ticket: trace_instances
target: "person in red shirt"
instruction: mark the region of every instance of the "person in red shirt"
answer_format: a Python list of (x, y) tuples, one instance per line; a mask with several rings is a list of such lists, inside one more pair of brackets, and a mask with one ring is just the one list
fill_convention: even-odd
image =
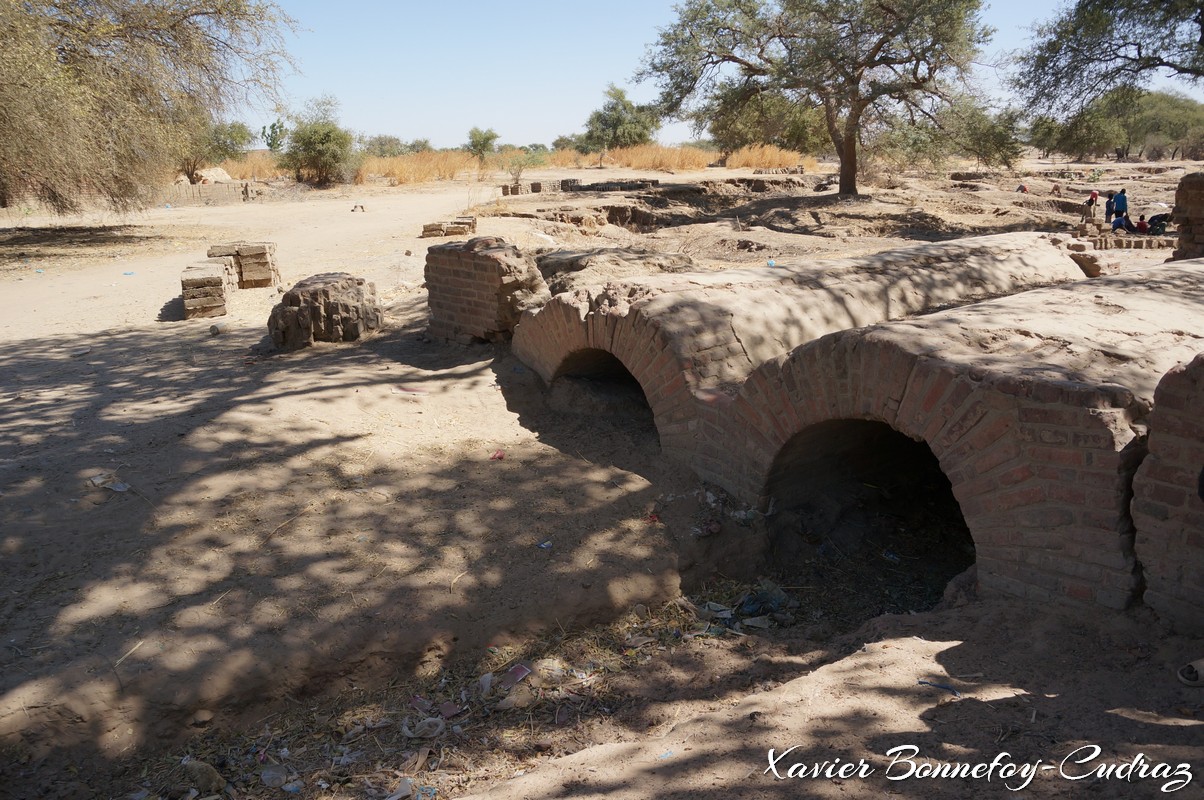
[(1149, 232), (1149, 224), (1146, 220), (1145, 215), (1140, 215), (1139, 220), (1135, 223), (1136, 232), (1144, 234)]

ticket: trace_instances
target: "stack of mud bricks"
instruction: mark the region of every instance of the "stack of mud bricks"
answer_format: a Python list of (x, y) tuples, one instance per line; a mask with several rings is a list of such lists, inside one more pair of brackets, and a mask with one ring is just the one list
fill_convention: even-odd
[(547, 180), (527, 183), (518, 183), (501, 186), (502, 196), (518, 195), (530, 193), (543, 193), (560, 192), (562, 189), (562, 182), (557, 180)]
[(459, 216), (453, 220), (424, 224), (420, 238), (467, 235), (476, 232), (476, 216)]
[(207, 255), (211, 258), (230, 258), (236, 275), (238, 288), (258, 288), (281, 285), (280, 275), (274, 259), (276, 244), (271, 242), (250, 243), (240, 242), (210, 246)]
[(550, 294), (533, 260), (524, 256), (513, 246), (496, 237), (478, 237), (465, 242), (455, 242), (429, 248), (425, 267), (431, 334), (436, 337), (465, 344), (481, 341), (504, 341), (509, 339), (528, 298), (546, 302)]
[(1204, 353), (1168, 372), (1157, 385), (1149, 425), (1148, 451), (1133, 480), (1132, 516), (1136, 529), (1135, 549), (1141, 559), (1146, 589), (1143, 601), (1185, 633), (1204, 635), (1204, 421), (1199, 412), (1204, 406)]
[(1204, 257), (1204, 171), (1187, 175), (1181, 179), (1176, 194), (1176, 201), (1173, 213), (1174, 221), (1178, 231), (1178, 247), (1172, 255), (1173, 260), (1191, 259)]
[(212, 258), (186, 267), (181, 276), (181, 281), (185, 320), (226, 315), (226, 292), (237, 287), (237, 281), (231, 258)]

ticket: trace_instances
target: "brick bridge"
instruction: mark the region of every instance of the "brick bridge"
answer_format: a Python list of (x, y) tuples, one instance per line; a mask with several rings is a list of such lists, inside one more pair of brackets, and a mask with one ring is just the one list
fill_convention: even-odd
[(566, 293), (528, 307), (514, 332), (514, 353), (550, 383), (562, 377), (631, 373), (653, 410), (663, 452), (764, 511), (775, 499), (808, 491), (831, 465), (889, 446), (891, 437), (924, 444), (947, 477), (974, 541), (982, 589), (1045, 600), (1086, 601), (1121, 609), (1143, 596), (1162, 613), (1188, 629), (1204, 626), (1204, 540), (1198, 470), (1204, 465), (1204, 429), (1190, 409), (1204, 407), (1204, 340), (1204, 265), (1195, 261), (1087, 281), (1053, 236), (1010, 234), (912, 248), (871, 256), (808, 265), (655, 276)]

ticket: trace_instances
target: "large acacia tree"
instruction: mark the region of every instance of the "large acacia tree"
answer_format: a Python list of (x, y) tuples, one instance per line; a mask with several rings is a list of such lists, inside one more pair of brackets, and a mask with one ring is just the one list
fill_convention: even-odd
[(58, 211), (77, 209), (81, 195), (96, 192), (119, 208), (138, 204), (148, 186), (170, 173), (185, 138), (197, 128), (197, 114), (213, 122), (213, 113), (256, 96), (274, 100), (281, 72), (290, 65), (283, 38), (294, 22), (271, 0), (0, 0), (0, 191), (0, 206), (17, 197), (36, 197)]
[(667, 113), (682, 114), (718, 95), (754, 97), (763, 92), (778, 92), (798, 104), (821, 109), (828, 135), (840, 160), (839, 191), (855, 195), (860, 125), (867, 111), (926, 116), (947, 97), (943, 86), (964, 75), (979, 47), (988, 40), (990, 31), (978, 21), (979, 0), (688, 0), (678, 8), (679, 20), (661, 31), (657, 42), (650, 49), (639, 77), (656, 81), (661, 91), (661, 104)]
[(1033, 110), (1041, 114), (1074, 113), (1117, 88), (1142, 85), (1158, 73), (1173, 75), (1190, 83), (1204, 80), (1204, 5), (1198, 0), (1078, 0), (1038, 29), (1034, 44), (1019, 59), (1015, 84)]

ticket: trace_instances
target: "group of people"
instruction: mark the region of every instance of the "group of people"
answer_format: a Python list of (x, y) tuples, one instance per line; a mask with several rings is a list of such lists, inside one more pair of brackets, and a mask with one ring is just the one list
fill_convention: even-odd
[[(1153, 215), (1148, 221), (1143, 213), (1135, 223), (1131, 218), (1129, 211), (1129, 200), (1126, 189), (1122, 189), (1117, 192), (1108, 192), (1105, 204), (1105, 223), (1110, 224), (1112, 232), (1123, 230), (1130, 233), (1161, 235), (1165, 233), (1168, 225), (1172, 220), (1172, 215), (1168, 213)], [(1099, 192), (1093, 190), (1084, 205), (1083, 222), (1093, 221), (1099, 198)]]

